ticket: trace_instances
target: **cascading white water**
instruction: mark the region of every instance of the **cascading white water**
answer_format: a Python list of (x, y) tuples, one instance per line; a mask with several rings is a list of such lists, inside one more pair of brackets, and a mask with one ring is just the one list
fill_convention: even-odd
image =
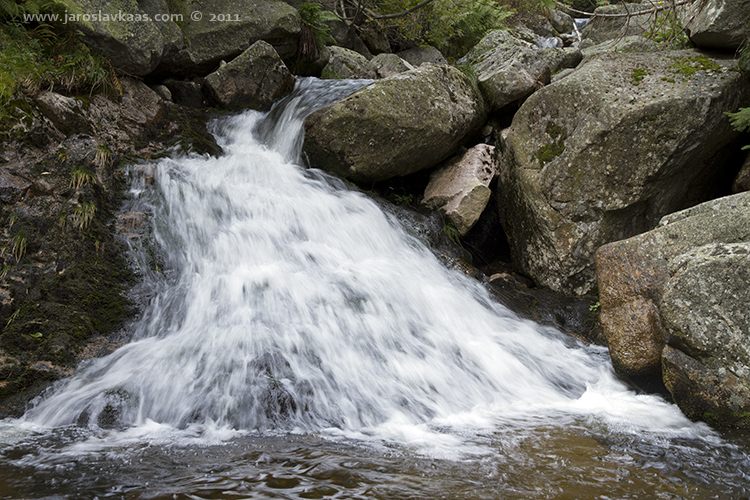
[[(227, 154), (218, 158), (189, 156), (159, 162), (153, 238), (166, 259), (169, 276), (151, 288), (158, 290), (133, 330), (134, 341), (80, 371), (26, 415), (27, 420), (43, 426), (137, 427), (157, 423), (182, 430), (194, 424), (244, 430), (342, 433), (402, 442), (443, 439), (447, 444), (461, 442), (466, 435), (527, 425), (534, 419), (550, 426), (579, 416), (608, 425), (660, 433), (708, 434), (705, 428), (689, 423), (676, 408), (652, 396), (636, 395), (615, 379), (604, 351), (574, 343), (557, 332), (520, 319), (491, 300), (478, 283), (444, 268), (426, 247), (387, 216), (370, 199), (322, 173), (298, 166), (301, 123), (308, 112), (355, 89), (354, 83), (331, 84), (309, 79), (301, 81), (295, 93), (267, 115), (252, 111), (216, 122), (215, 131)], [(133, 196), (147, 196), (138, 188)]]

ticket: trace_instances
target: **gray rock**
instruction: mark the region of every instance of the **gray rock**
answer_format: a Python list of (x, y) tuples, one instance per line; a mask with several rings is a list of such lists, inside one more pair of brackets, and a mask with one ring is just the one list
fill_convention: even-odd
[(373, 58), (370, 62), (375, 69), (378, 77), (385, 78), (401, 73), (414, 69), (414, 66), (402, 59), (397, 54), (383, 53)]
[(415, 67), (418, 67), (424, 64), (448, 64), (448, 62), (439, 50), (431, 46), (427, 46), (425, 47), (418, 47), (401, 51), (397, 55)]
[(746, 191), (750, 191), (750, 153), (749, 153), (740, 171), (734, 181), (732, 187), (732, 192), (737, 193)]
[(327, 65), (323, 69), (321, 77), (325, 79), (376, 79), (377, 75), (373, 66), (364, 56), (350, 49), (336, 46), (329, 47), (330, 54)]
[(108, 58), (115, 68), (132, 75), (145, 75), (154, 70), (159, 63), (164, 50), (164, 40), (159, 28), (151, 19), (148, 13), (144, 11), (136, 0), (123, 0), (119, 2), (110, 2), (102, 0), (65, 0), (70, 12), (74, 12), (76, 17), (68, 22), (74, 29), (80, 31), (82, 40), (100, 54)]
[(574, 21), (572, 17), (566, 13), (556, 9), (551, 9), (549, 15), (549, 21), (553, 28), (560, 34), (568, 34), (573, 32), (574, 28)]
[(259, 110), (268, 110), (275, 101), (292, 91), (294, 87), (295, 79), (274, 49), (269, 43), (262, 41), (257, 41), (239, 56), (206, 77), (203, 85), (211, 96), (222, 107), (230, 109), (247, 108)]
[[(191, 16), (187, 11), (182, 29), (184, 46), (164, 54), (156, 72), (163, 75), (189, 77), (205, 74), (216, 69), (221, 61), (234, 59), (256, 41), (263, 40), (271, 44), (283, 59), (291, 58), (296, 54), (301, 22), (298, 11), (287, 3), (275, 0), (218, 0), (200, 5), (194, 12), (200, 12), (200, 18)], [(219, 22), (216, 16), (229, 16), (229, 21)]]
[(312, 166), (330, 171), (355, 182), (374, 182), (405, 175), (434, 166), (449, 156), (466, 137), (481, 127), (486, 117), (486, 111), (482, 100), (467, 77), (457, 69), (449, 66), (429, 65), (373, 83), (338, 102), (313, 113), (305, 121), (304, 150)]
[(581, 53), (575, 49), (561, 49), (557, 48), (537, 49), (533, 44), (516, 37), (506, 30), (497, 30), (489, 33), (465, 56), (456, 65), (470, 68), (477, 77), (480, 90), (493, 111), (498, 111), (511, 104), (520, 102), (542, 86), (550, 83), (551, 74), (563, 68), (577, 65), (581, 59)]
[[(695, 50), (657, 53), (600, 54), (568, 76), (532, 95), (516, 114), (505, 142), (498, 194), (515, 266), (540, 284), (559, 292), (583, 294), (595, 287), (593, 256), (599, 246), (652, 229), (663, 215), (710, 198), (713, 184), (725, 167), (724, 148), (737, 136), (722, 113), (750, 100), (750, 86), (745, 75), (733, 70), (736, 62), (730, 59), (709, 59)], [(686, 67), (695, 72), (685, 76)]]
[(162, 83), (169, 89), (173, 101), (177, 104), (194, 108), (200, 108), (207, 105), (205, 97), (202, 93), (201, 86), (198, 82), (172, 79), (167, 79)]
[(154, 85), (150, 87), (160, 96), (160, 97), (166, 101), (172, 101), (172, 96), (171, 92), (167, 86), (163, 85)]
[(490, 184), (496, 173), (495, 159), (493, 157), (494, 147), (486, 144), (479, 144), (465, 153), (450, 160), (431, 173), (430, 180), (425, 191), (422, 203), (431, 210), (439, 210), (456, 228), (463, 237), (477, 221), (486, 207), (491, 195)]
[(390, 44), (384, 32), (376, 29), (366, 31), (361, 34), (362, 39), (371, 54), (377, 55), (391, 52)]
[[(649, 51), (657, 46), (657, 42), (643, 36), (637, 35), (630, 35), (632, 36), (622, 37), (612, 40), (608, 40), (598, 44), (590, 46), (581, 50), (584, 60), (590, 57), (601, 53), (610, 52), (644, 52)], [(588, 41), (594, 44), (589, 39)]]
[(85, 116), (83, 101), (70, 97), (63, 96), (54, 92), (44, 91), (35, 97), (35, 102), (40, 110), (54, 125), (59, 130), (65, 134), (69, 134), (75, 131), (86, 133), (92, 133), (91, 125)]
[(691, 41), (701, 48), (715, 49), (736, 50), (745, 38), (750, 36), (750, 6), (746, 0), (707, 0), (693, 2), (684, 14), (682, 20), (683, 26)]

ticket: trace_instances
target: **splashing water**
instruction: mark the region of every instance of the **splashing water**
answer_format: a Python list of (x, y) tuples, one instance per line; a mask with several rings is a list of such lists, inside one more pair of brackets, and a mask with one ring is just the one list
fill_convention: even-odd
[(139, 442), (209, 446), (241, 434), (257, 436), (308, 436), (403, 449), (418, 456), (455, 459), (501, 453), (535, 431), (573, 427), (657, 443), (671, 439), (692, 439), (718, 446), (719, 438), (706, 426), (689, 422), (676, 408), (655, 396), (635, 394), (615, 378), (604, 349), (582, 345), (553, 330), (520, 319), (492, 300), (479, 284), (442, 266), (426, 246), (379, 209), (369, 198), (319, 171), (299, 167), (302, 124), (306, 114), (355, 90), (362, 82), (329, 83), (304, 78), (293, 93), (266, 115), (251, 111), (215, 122), (213, 129), (227, 154), (219, 158), (186, 156), (160, 161), (155, 188), (135, 183), (132, 197), (153, 205), (153, 243), (166, 260), (164, 273), (142, 270), (152, 295), (142, 318), (132, 327), (133, 341), (107, 357), (96, 360), (54, 390), (20, 421), (6, 422), (0, 434), (8, 445), (49, 428), (77, 429), (74, 437), (31, 460), (38, 464), (60, 454), (61, 447), (76, 456), (90, 449), (131, 446)]

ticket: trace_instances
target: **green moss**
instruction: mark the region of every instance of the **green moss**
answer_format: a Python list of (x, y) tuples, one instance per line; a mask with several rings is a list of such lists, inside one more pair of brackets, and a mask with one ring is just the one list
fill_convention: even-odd
[(717, 409), (713, 411), (705, 411), (701, 416), (701, 420), (713, 425), (720, 427), (733, 427), (750, 428), (750, 411), (733, 411), (722, 409)]
[(671, 83), (675, 83), (675, 80), (673, 78), (663, 77), (661, 79), (666, 82)]
[(648, 75), (647, 71), (641, 68), (634, 68), (631, 73), (631, 84), (635, 86), (640, 85), (641, 81)]
[(551, 161), (556, 157), (562, 154), (565, 150), (565, 146), (559, 143), (552, 143), (541, 147), (536, 151), (536, 156), (542, 166)]
[(539, 161), (541, 166), (543, 166), (564, 152), (565, 148), (564, 142), (567, 137), (567, 132), (564, 127), (557, 124), (550, 120), (546, 123), (545, 132), (552, 138), (554, 142), (544, 145), (538, 149), (535, 156)]
[(672, 74), (679, 75), (685, 79), (689, 79), (695, 75), (698, 71), (714, 71), (722, 69), (719, 64), (703, 55), (692, 57), (686, 57), (680, 58), (674, 61), (671, 66)]

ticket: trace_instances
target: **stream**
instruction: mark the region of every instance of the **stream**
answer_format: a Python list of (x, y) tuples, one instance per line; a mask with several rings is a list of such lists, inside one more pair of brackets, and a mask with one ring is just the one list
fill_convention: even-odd
[(144, 306), (142, 315), (127, 328), (128, 343), (108, 356), (84, 363), (72, 378), (57, 383), (19, 419), (0, 421), (0, 498), (242, 499), (246, 498), (425, 499), (737, 499), (750, 497), (750, 433), (720, 432), (685, 418), (677, 407), (657, 396), (635, 392), (614, 375), (606, 349), (584, 344), (555, 330), (520, 318), (493, 300), (477, 282), (442, 265), (426, 244), (371, 199), (321, 171), (301, 166), (302, 125), (305, 115), (356, 90), (367, 82), (308, 79), (299, 79), (296, 90), (267, 113), (251, 111), (213, 121), (212, 130), (225, 152), (220, 158), (179, 153), (158, 163), (153, 184), (134, 174), (128, 208), (152, 214), (148, 238), (131, 243), (131, 259), (143, 279), (133, 292)]

